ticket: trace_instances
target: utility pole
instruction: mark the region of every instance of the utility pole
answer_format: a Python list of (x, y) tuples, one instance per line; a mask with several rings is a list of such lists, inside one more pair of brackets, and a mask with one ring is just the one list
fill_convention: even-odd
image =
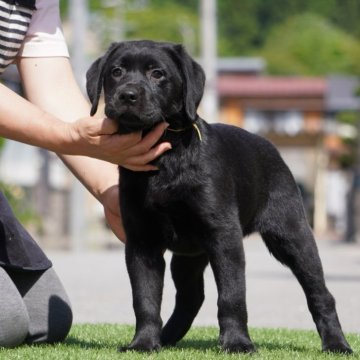
[(217, 5), (216, 0), (201, 0), (201, 49), (202, 65), (206, 74), (206, 82), (204, 94), (201, 105), (201, 109), (204, 117), (208, 122), (218, 122), (218, 104), (217, 81)]
[[(71, 61), (76, 80), (84, 92), (85, 86), (86, 59), (85, 57), (85, 43), (87, 27), (88, 11), (87, 0), (77, 0), (73, 1), (69, 1), (70, 20), (72, 28), (71, 55)], [(84, 187), (80, 182), (73, 178), (70, 193), (69, 219), (70, 245), (71, 249), (75, 251), (80, 251), (85, 248), (84, 241), (87, 238), (86, 233), (86, 220), (85, 211), (86, 193)]]

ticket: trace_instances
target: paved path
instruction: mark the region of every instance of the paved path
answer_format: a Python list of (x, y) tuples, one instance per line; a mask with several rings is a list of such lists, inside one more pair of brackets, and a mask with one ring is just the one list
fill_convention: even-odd
[[(67, 252), (47, 252), (64, 284), (72, 302), (74, 313), (74, 322), (79, 323), (134, 323), (131, 292), (122, 249), (96, 252), (75, 253)], [(307, 308), (305, 298), (299, 285), (290, 272), (270, 256), (260, 239), (254, 237), (245, 240), (245, 249), (247, 261), (247, 294), (249, 325), (253, 327), (278, 327), (311, 329), (315, 328)], [(343, 245), (320, 240), (318, 244), (322, 259), (328, 287), (336, 299), (338, 312), (344, 331), (360, 333), (360, 245)], [(217, 325), (216, 313), (217, 293), (211, 270), (208, 268), (205, 273), (206, 299), (195, 321), (195, 325)], [(167, 268), (162, 309), (162, 316), (165, 321), (171, 313), (174, 305), (174, 288)], [(167, 264), (171, 256), (166, 255)]]

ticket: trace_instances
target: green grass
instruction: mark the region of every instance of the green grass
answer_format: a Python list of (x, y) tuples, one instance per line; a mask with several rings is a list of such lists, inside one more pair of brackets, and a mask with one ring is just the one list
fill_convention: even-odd
[(166, 348), (157, 353), (146, 354), (133, 352), (119, 353), (116, 350), (118, 346), (126, 345), (132, 338), (134, 330), (132, 326), (103, 324), (85, 325), (74, 325), (67, 339), (64, 343), (54, 345), (24, 346), (13, 349), (0, 349), (0, 360), (53, 360), (101, 360), (114, 359), (121, 360), (125, 359), (132, 360), (168, 360), (233, 359), (270, 360), (289, 359), (293, 360), (302, 359), (314, 359), (318, 360), (329, 359), (333, 360), (340, 359), (360, 359), (360, 335), (348, 334), (347, 338), (356, 354), (349, 357), (340, 355), (322, 353), (318, 335), (313, 331), (308, 331), (277, 329), (250, 329), (251, 336), (257, 347), (258, 352), (252, 355), (226, 354), (219, 349), (217, 341), (218, 329), (214, 327), (194, 327), (180, 343), (175, 348)]

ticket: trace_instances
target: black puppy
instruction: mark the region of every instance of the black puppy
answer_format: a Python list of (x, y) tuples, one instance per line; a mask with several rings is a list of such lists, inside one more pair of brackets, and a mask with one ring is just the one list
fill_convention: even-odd
[[(226, 352), (252, 352), (255, 348), (248, 334), (245, 295), (245, 263), (242, 238), (255, 231), (259, 232), (270, 251), (279, 261), (290, 267), (304, 290), (309, 308), (321, 338), (323, 351), (351, 353), (351, 349), (344, 337), (335, 308), (335, 302), (325, 285), (322, 267), (314, 239), (305, 217), (301, 198), (293, 177), (277, 151), (267, 140), (238, 128), (221, 124), (209, 125), (197, 115), (197, 108), (202, 97), (205, 79), (203, 70), (185, 51), (181, 45), (148, 41), (113, 43), (107, 53), (93, 64), (87, 74), (87, 91), (92, 104), (92, 115), (96, 112), (101, 91), (104, 87), (106, 116), (119, 121), (119, 132), (148, 131), (161, 121), (167, 121), (170, 125), (163, 139), (171, 142), (173, 148), (155, 161), (160, 171), (142, 173), (120, 168), (121, 175), (120, 190), (121, 210), (127, 237), (126, 250), (126, 261), (133, 292), (133, 302), (136, 318), (136, 335), (127, 349), (146, 351), (158, 349), (163, 345), (174, 344), (184, 336), (190, 327), (204, 300), (203, 272), (209, 261), (213, 270), (218, 290), (218, 317), (220, 328), (220, 344)], [(171, 270), (177, 292), (174, 312), (163, 329), (160, 314), (165, 263), (163, 257), (164, 248), (173, 251)]]

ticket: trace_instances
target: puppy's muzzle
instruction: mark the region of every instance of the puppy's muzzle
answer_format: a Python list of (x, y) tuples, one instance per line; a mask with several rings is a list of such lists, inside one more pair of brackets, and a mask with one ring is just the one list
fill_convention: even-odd
[(117, 88), (116, 90), (108, 100), (105, 107), (105, 113), (108, 117), (118, 121), (119, 125), (119, 133), (126, 133), (143, 130), (150, 128), (162, 119), (160, 109), (155, 100), (150, 96), (149, 92), (142, 86), (133, 83), (129, 83)]
[(140, 96), (139, 92), (136, 88), (132, 87), (128, 87), (119, 91), (118, 98), (122, 104), (127, 105), (136, 105), (136, 104), (138, 101)]
[(136, 84), (127, 84), (117, 88), (112, 98), (112, 102), (115, 108), (122, 112), (137, 112), (137, 111), (141, 112), (145, 110), (149, 106), (146, 97), (145, 91), (143, 87), (139, 86)]

